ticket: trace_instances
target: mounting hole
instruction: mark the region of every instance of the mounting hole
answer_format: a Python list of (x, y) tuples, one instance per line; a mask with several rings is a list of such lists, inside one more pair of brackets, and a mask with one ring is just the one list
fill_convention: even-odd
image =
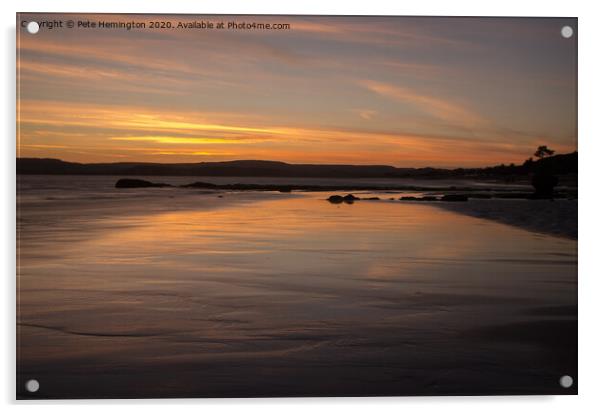
[(573, 35), (573, 28), (570, 26), (563, 26), (561, 30), (561, 35), (565, 38), (571, 38)]
[(32, 380), (29, 380), (25, 383), (25, 387), (28, 392), (33, 393), (37, 392), (39, 389), (40, 385), (38, 381), (34, 379), (30, 379)]
[(560, 385), (564, 388), (570, 388), (573, 384), (573, 379), (572, 377), (568, 375), (565, 375), (561, 377), (559, 381)]
[(27, 26), (27, 31), (31, 34), (35, 34), (39, 32), (40, 27), (38, 23), (34, 21), (30, 21), (32, 22), (28, 22)]

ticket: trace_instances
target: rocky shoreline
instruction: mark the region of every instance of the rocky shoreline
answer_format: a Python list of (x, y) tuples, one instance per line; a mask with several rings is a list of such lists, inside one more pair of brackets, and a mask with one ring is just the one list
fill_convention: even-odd
[[(161, 188), (172, 187), (211, 190), (247, 191), (267, 191), (289, 193), (293, 191), (312, 192), (321, 192), (342, 191), (346, 192), (369, 191), (402, 191), (425, 192), (430, 195), (416, 196), (402, 196), (398, 199), (402, 201), (433, 202), (443, 201), (448, 202), (463, 202), (472, 199), (543, 199), (535, 193), (515, 190), (502, 190), (498, 188), (485, 188), (465, 186), (428, 187), (400, 185), (396, 186), (358, 185), (323, 185), (301, 184), (284, 185), (280, 184), (245, 184), (241, 183), (225, 184), (216, 184), (200, 181), (182, 185), (173, 185), (165, 183), (156, 183), (140, 179), (123, 178), (118, 180), (115, 185), (116, 188)], [(365, 200), (378, 201), (379, 197), (374, 196), (361, 198), (349, 193), (345, 195), (332, 195), (326, 199), (332, 203), (352, 203), (356, 201)], [(576, 188), (554, 191), (553, 198), (562, 199), (574, 199), (577, 195)]]

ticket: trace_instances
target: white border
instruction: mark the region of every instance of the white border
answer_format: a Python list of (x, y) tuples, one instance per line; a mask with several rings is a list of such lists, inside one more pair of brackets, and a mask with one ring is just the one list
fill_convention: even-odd
[[(601, 81), (602, 63), (600, 27), (602, 23), (599, 2), (506, 0), (497, 2), (458, 0), (452, 1), (417, 0), (412, 2), (304, 0), (295, 2), (238, 0), (190, 1), (183, 0), (143, 1), (109, 0), (84, 2), (71, 0), (34, 1), (24, 0), (12, 5), (5, 0), (1, 4), (2, 38), (2, 122), (4, 133), (2, 140), (2, 199), (1, 208), (2, 294), (0, 301), (2, 330), (0, 341), (1, 350), (0, 401), (10, 410), (43, 408), (45, 412), (79, 411), (82, 407), (99, 412), (110, 408), (119, 412), (139, 406), (147, 412), (163, 412), (167, 406), (182, 410), (238, 411), (243, 408), (251, 413), (269, 410), (284, 410), (294, 412), (340, 409), (350, 413), (374, 409), (381, 411), (409, 410), (459, 412), (506, 412), (514, 409), (566, 413), (570, 411), (601, 411), (602, 399), (599, 383), (601, 342), (599, 313), (602, 290), (600, 256), (602, 250), (600, 217), (602, 173), (599, 168), (602, 151)], [(446, 15), (482, 16), (551, 16), (579, 18), (579, 189), (579, 339), (579, 396), (537, 397), (459, 397), (280, 399), (98, 401), (14, 402), (15, 244), (15, 17), (16, 11), (45, 12), (194, 13), (267, 14)]]

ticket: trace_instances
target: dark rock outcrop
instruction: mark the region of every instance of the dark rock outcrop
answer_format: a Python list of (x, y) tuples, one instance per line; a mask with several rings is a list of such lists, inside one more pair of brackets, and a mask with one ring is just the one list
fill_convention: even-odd
[(344, 195), (346, 196), (334, 195), (330, 196), (327, 200), (331, 203), (335, 204), (339, 204), (344, 202), (348, 204), (352, 204), (355, 201), (361, 199), (351, 194)]
[(173, 185), (162, 183), (154, 183), (149, 181), (138, 179), (119, 179), (114, 186), (117, 188), (138, 188), (161, 187), (170, 187)]
[(434, 196), (425, 196), (421, 197), (409, 196), (402, 196), (399, 200), (406, 201), (422, 201), (429, 202), (438, 201), (438, 198)]
[(181, 185), (181, 187), (186, 188), (195, 188), (210, 189), (214, 189), (218, 186), (215, 184), (198, 181), (199, 182), (190, 183), (192, 184)]
[(351, 194), (347, 194), (347, 195), (343, 197), (343, 201), (346, 203), (351, 204), (355, 201), (361, 199)]
[(454, 202), (463, 202), (468, 201), (468, 196), (464, 194), (446, 194), (448, 195), (444, 195), (441, 199), (441, 201)]

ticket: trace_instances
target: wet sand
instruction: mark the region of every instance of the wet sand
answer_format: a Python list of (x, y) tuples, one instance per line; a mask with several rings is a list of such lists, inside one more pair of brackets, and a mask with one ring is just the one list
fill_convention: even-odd
[(577, 240), (577, 220), (578, 204), (577, 200), (525, 200), (497, 199), (493, 200), (485, 199), (470, 199), (469, 201), (459, 203), (441, 202), (433, 205), (447, 210), (471, 216), (495, 221), (532, 231), (564, 237)]
[(26, 379), (40, 380), (39, 398), (331, 396), (470, 394), (576, 394), (577, 386), (565, 390), (557, 384), (561, 374), (576, 376), (576, 302), (576, 240), (550, 236), (417, 203), (378, 201), (335, 206), (323, 200), (324, 194), (256, 194), (196, 192), (156, 188), (152, 192), (100, 193), (93, 199), (58, 190), (24, 195), (19, 206), (18, 398), (33, 398), (22, 389)]

